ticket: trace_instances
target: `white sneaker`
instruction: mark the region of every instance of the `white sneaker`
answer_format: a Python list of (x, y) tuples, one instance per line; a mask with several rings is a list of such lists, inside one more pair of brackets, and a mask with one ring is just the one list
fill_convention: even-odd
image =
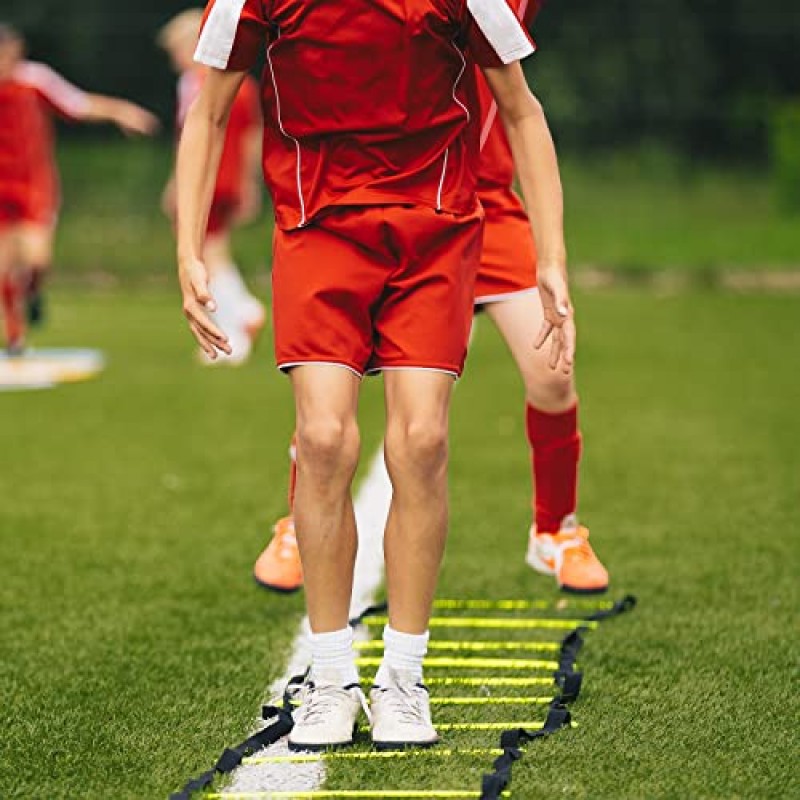
[(320, 677), (305, 684), (301, 692), (301, 704), (293, 714), (294, 726), (288, 738), (290, 750), (309, 750), (314, 751), (353, 744), (353, 736), (359, 714), (362, 708), (369, 714), (364, 695), (360, 687), (356, 685), (345, 687)]
[(372, 737), (375, 747), (380, 750), (399, 749), (410, 746), (427, 747), (436, 744), (439, 740), (438, 734), (432, 724), (428, 689), (423, 685), (415, 681), (411, 675), (390, 668), (388, 685), (373, 686), (370, 694), (372, 717)]

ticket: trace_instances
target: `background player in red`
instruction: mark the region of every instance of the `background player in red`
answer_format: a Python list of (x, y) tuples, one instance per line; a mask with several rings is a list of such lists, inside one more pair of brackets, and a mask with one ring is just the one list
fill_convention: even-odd
[(178, 157), (178, 259), (185, 314), (199, 344), (210, 355), (231, 351), (226, 336), (207, 315), (216, 308), (201, 255), (227, 117), (245, 74), (264, 50), (265, 171), (276, 213), (273, 271), (273, 302), (278, 366), (289, 374), (296, 403), (298, 472), (294, 514), (304, 567), (312, 665), (288, 744), (299, 750), (350, 744), (362, 701), (348, 621), (357, 538), (350, 487), (360, 454), (357, 409), (361, 377), (367, 372), (383, 371), (387, 417), (384, 453), (394, 491), (384, 539), (389, 610), (383, 658), (371, 694), (373, 743), (384, 748), (437, 742), (422, 674), (432, 604), (447, 531), (447, 443), (451, 392), (467, 353), (483, 219), (475, 190), (477, 138), (471, 110), (474, 75), (465, 62), (466, 50), (483, 66), (508, 134), (539, 246), (540, 289), (546, 319), (532, 347), (553, 339), (553, 367), (572, 371), (575, 331), (567, 286), (561, 187), (553, 144), (540, 107), (527, 87), (519, 61), (534, 49), (506, 0), (371, 2), (352, 0), (310, 5), (304, 0), (217, 0), (211, 3), (195, 57), (212, 68), (187, 117)]
[[(481, 263), (476, 283), (475, 304), (488, 314), (504, 338), (523, 378), (526, 395), (526, 432), (531, 451), (534, 493), (534, 521), (530, 531), (526, 562), (539, 572), (554, 576), (562, 589), (580, 594), (606, 591), (609, 576), (588, 542), (588, 530), (577, 522), (578, 469), (582, 442), (578, 424), (578, 402), (574, 375), (551, 369), (548, 353), (530, 348), (544, 317), (537, 287), (537, 254), (528, 216), (518, 195), (513, 191), (514, 169), (512, 154), (490, 90), (479, 75), (481, 114), (481, 162), (478, 191), (487, 217)], [(541, 5), (541, 0), (510, 0), (520, 18), (529, 27)]]
[[(536, 283), (536, 250), (527, 213), (514, 188), (514, 164), (511, 150), (498, 115), (498, 107), (485, 80), (476, 66), (479, 91), (481, 146), (478, 192), (486, 217), (481, 263), (475, 287), (475, 306), (486, 311), (504, 338), (523, 378), (526, 394), (526, 431), (531, 450), (534, 491), (534, 522), (530, 529), (527, 562), (537, 571), (554, 576), (562, 589), (583, 594), (606, 591), (609, 576), (589, 545), (587, 529), (579, 524), (576, 516), (578, 469), (581, 447), (574, 375), (552, 369), (548, 352), (531, 347), (543, 322), (543, 310)], [(255, 581), (273, 590), (288, 592), (301, 588), (303, 580), (302, 566), (292, 516), (288, 515), (275, 524), (273, 538), (254, 565)], [(541, 0), (509, 0), (522, 22), (529, 27), (541, 6)], [(290, 450), (289, 509), (293, 506), (296, 471), (294, 442)]]
[[(249, 356), (253, 344), (265, 322), (264, 306), (249, 292), (235, 263), (231, 246), (231, 232), (234, 226), (255, 220), (261, 209), (262, 192), (261, 165), (262, 126), (258, 82), (248, 77), (243, 83), (232, 108), (209, 218), (204, 251), (204, 261), (210, 272), (210, 289), (217, 302), (216, 321), (228, 334), (232, 352), (230, 356), (223, 355), (222, 360), (232, 364), (242, 364)], [(199, 94), (207, 69), (192, 59), (204, 14), (200, 9), (189, 9), (174, 17), (159, 33), (158, 42), (168, 54), (179, 77), (177, 91), (176, 127), (179, 135), (189, 108)], [(165, 188), (162, 199), (163, 210), (174, 222), (176, 211), (175, 177), (173, 173)], [(200, 351), (205, 363), (215, 363)]]
[(23, 36), (10, 26), (0, 23), (0, 276), (6, 347), (13, 353), (23, 349), (26, 328), (25, 309), (32, 324), (40, 321), (43, 313), (41, 292), (43, 279), (52, 262), (53, 242), (60, 203), (59, 179), (54, 154), (53, 113), (70, 121), (93, 123), (111, 122), (128, 134), (151, 135), (158, 129), (158, 120), (143, 108), (125, 100), (84, 92), (69, 83), (46, 65), (26, 60)]

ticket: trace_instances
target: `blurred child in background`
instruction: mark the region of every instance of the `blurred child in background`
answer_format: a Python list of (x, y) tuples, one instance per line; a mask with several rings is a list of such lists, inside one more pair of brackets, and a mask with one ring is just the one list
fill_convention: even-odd
[[(248, 78), (242, 85), (232, 109), (209, 217), (204, 252), (204, 260), (210, 272), (210, 289), (217, 302), (216, 321), (229, 335), (231, 355), (223, 354), (216, 360), (230, 364), (241, 364), (249, 357), (254, 342), (265, 323), (265, 308), (248, 290), (234, 261), (230, 240), (233, 227), (256, 219), (261, 207), (261, 169), (262, 119), (258, 86), (254, 79)], [(189, 9), (175, 16), (159, 33), (158, 43), (167, 52), (178, 75), (176, 127), (180, 135), (188, 110), (200, 91), (207, 68), (195, 62), (193, 57), (204, 13), (198, 9)], [(175, 177), (173, 172), (164, 190), (162, 201), (163, 211), (174, 221), (176, 213)], [(199, 352), (204, 364), (214, 363)]]
[(24, 348), (27, 324), (41, 323), (44, 313), (42, 293), (43, 282), (52, 262), (53, 244), (60, 203), (59, 180), (54, 151), (53, 114), (72, 122), (97, 123), (111, 122), (127, 134), (152, 135), (159, 127), (158, 120), (146, 110), (126, 100), (86, 92), (72, 85), (46, 65), (26, 60), (24, 38), (12, 26), (0, 23), (0, 289), (4, 322), (4, 342), (9, 353), (20, 354)]

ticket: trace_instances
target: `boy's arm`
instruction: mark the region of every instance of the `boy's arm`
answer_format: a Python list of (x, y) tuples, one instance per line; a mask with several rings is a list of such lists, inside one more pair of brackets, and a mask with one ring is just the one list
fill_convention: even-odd
[(576, 335), (571, 302), (568, 289), (563, 217), (563, 197), (556, 152), (542, 106), (529, 89), (519, 61), (504, 66), (484, 68), (486, 79), (494, 95), (514, 158), (515, 166), (529, 215), (536, 244), (538, 285), (546, 319), (535, 344), (538, 349), (551, 337), (551, 367), (558, 368), (559, 364), (565, 373), (570, 373), (573, 367)]
[(86, 122), (111, 122), (117, 124), (124, 132), (146, 135), (151, 135), (159, 129), (159, 121), (154, 115), (132, 102), (102, 95), (85, 92), (71, 83), (47, 65), (36, 62), (24, 62), (20, 68), (20, 75), (26, 83), (36, 89), (42, 100), (58, 113), (71, 120)]
[(79, 119), (85, 122), (111, 122), (121, 129), (125, 134), (146, 135), (152, 135), (158, 131), (160, 124), (156, 116), (137, 104), (123, 99), (97, 94), (87, 94), (87, 106)]
[(225, 139), (226, 128), (233, 102), (247, 72), (210, 70), (199, 95), (188, 112), (178, 150), (176, 176), (177, 180), (178, 240), (177, 254), (184, 313), (195, 337), (202, 348), (212, 359), (217, 357), (217, 351), (231, 352), (227, 337), (209, 318), (208, 313), (215, 311), (215, 303), (208, 289), (208, 274), (201, 257), (208, 217)]

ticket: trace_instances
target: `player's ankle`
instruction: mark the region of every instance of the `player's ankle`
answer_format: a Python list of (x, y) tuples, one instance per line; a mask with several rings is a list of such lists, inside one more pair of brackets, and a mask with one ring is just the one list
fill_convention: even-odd
[(311, 680), (323, 678), (327, 681), (343, 686), (358, 684), (359, 678), (353, 648), (353, 630), (348, 627), (337, 631), (321, 633), (310, 633), (310, 639), (312, 659)]
[(383, 633), (384, 647), (384, 657), (374, 681), (376, 685), (380, 686), (387, 682), (391, 670), (408, 676), (415, 682), (423, 682), (423, 662), (427, 652), (429, 637), (429, 631), (419, 634), (409, 634), (394, 630), (390, 625), (386, 625)]

